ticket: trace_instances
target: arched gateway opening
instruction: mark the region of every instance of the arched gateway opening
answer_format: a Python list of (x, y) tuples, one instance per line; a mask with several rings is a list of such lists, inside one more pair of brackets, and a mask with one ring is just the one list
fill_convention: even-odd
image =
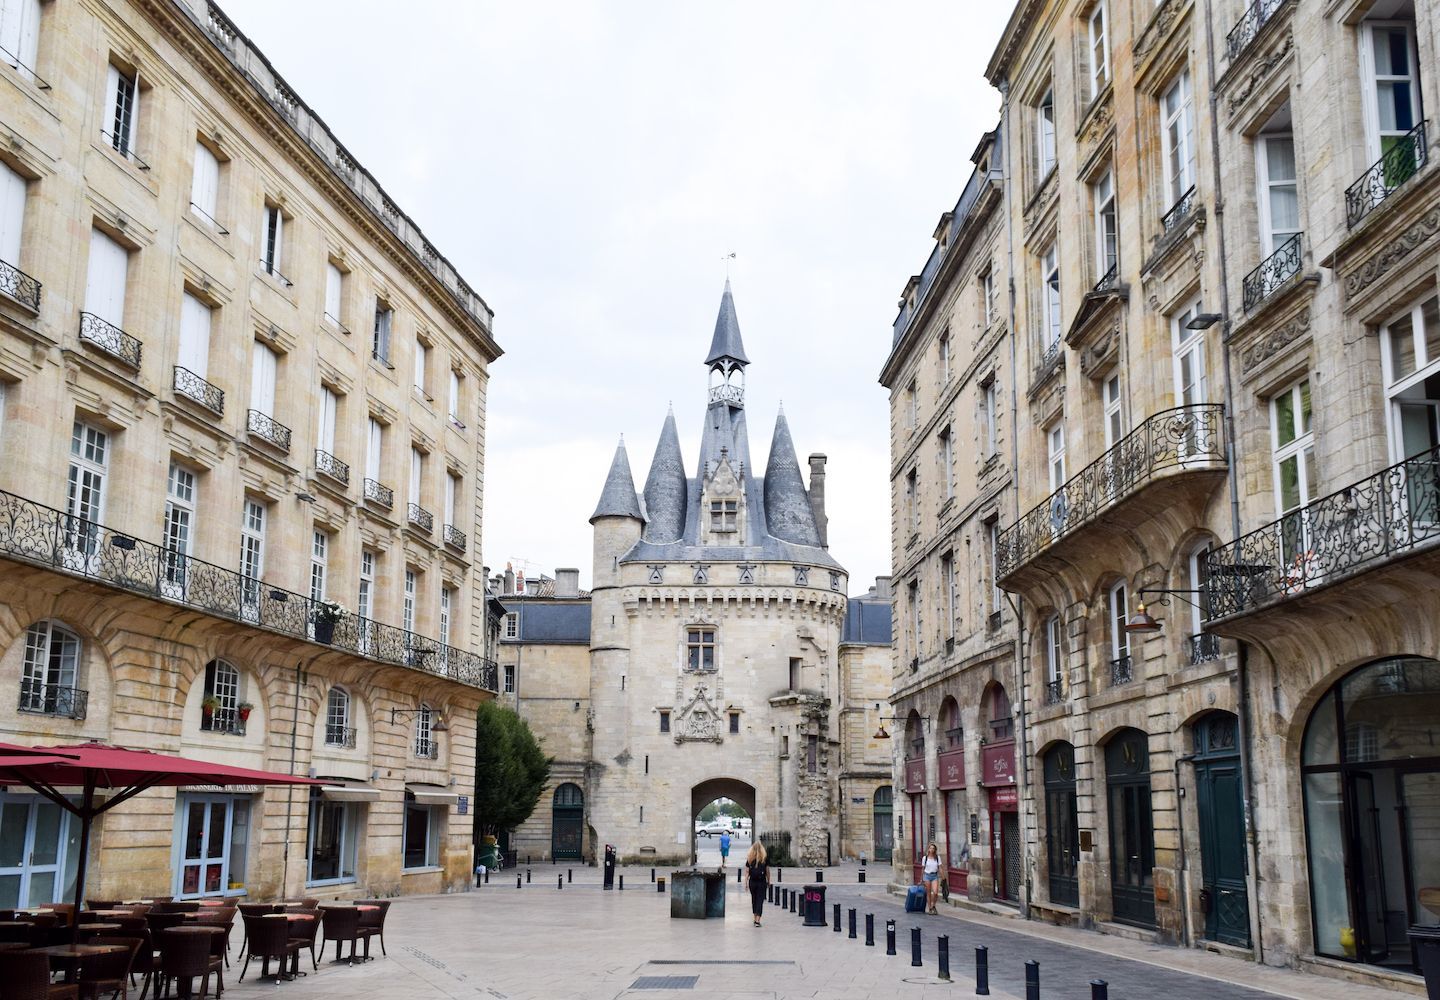
[[(693, 786), (691, 793), (691, 857), (698, 857), (698, 844), (701, 838), (697, 830), (697, 822), (701, 813), (708, 805), (721, 799), (728, 800), (740, 808), (749, 819), (750, 837), (758, 837), (761, 830), (761, 819), (756, 813), (756, 791), (753, 785), (738, 779), (726, 778), (712, 778)], [(732, 866), (743, 862), (743, 856), (752, 841), (748, 837), (740, 838), (738, 829), (732, 837), (730, 860)]]

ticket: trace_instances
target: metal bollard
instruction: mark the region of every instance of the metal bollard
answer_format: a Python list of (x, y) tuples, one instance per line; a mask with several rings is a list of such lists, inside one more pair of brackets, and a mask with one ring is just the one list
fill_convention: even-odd
[(988, 980), (988, 950), (986, 946), (977, 946), (976, 951), (976, 995), (985, 996), (990, 995)]
[(1090, 982), (1091, 990), (1091, 1000), (1108, 1000), (1108, 983), (1104, 980), (1097, 979)]
[(922, 955), (921, 930), (918, 926), (911, 929), (911, 946), (912, 956), (911, 967), (922, 967)]
[(783, 883), (783, 868), (777, 867), (777, 882)]
[(833, 926), (833, 930), (837, 933), (841, 933), (841, 907), (839, 903), (832, 904)]
[(886, 921), (886, 952), (887, 956), (894, 956), (897, 954), (896, 947), (896, 928), (895, 921), (892, 919)]
[(849, 939), (857, 939), (857, 911), (854, 907), (848, 909), (848, 935)]
[(557, 874), (557, 890), (563, 890), (564, 885), (565, 881), (564, 877)]
[(937, 977), (948, 982), (951, 978), (949, 967), (949, 942), (948, 935), (939, 935), (937, 941), (938, 963)]
[(798, 893), (791, 891), (789, 894), (789, 909), (792, 914), (797, 912)]
[(743, 869), (737, 867), (737, 884), (742, 883)]
[(487, 867), (486, 873), (485, 871), (484, 876), (484, 884), (489, 884), (490, 877), (490, 873)]
[(874, 921), (873, 914), (867, 913), (865, 916), (865, 945), (873, 947), (875, 943), (874, 938)]
[(624, 877), (622, 873), (619, 877), (618, 891), (623, 891), (624, 887)]
[(820, 883), (824, 881), (824, 874), (823, 870), (817, 869), (815, 875), (815, 882)]
[(567, 869), (566, 878), (567, 883), (573, 883), (573, 869)]
[(863, 867), (858, 874), (858, 883), (863, 884), (866, 882), (866, 871)]
[(525, 880), (526, 884), (531, 884), (531, 869), (527, 868), (525, 876)]
[(516, 880), (517, 878), (516, 886), (518, 890), (522, 887), (522, 883), (521, 876), (517, 873)]
[(1038, 961), (1030, 960), (1025, 963), (1026, 1000), (1040, 1000), (1040, 982)]
[(532, 860), (531, 856), (527, 855), (526, 861), (527, 865), (528, 866), (532, 864)]
[(650, 873), (650, 878), (653, 884), (656, 880), (656, 870), (653, 866)]

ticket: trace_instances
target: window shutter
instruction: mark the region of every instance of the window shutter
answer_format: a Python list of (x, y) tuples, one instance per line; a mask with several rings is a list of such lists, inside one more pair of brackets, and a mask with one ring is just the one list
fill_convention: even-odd
[(210, 307), (188, 292), (183, 295), (181, 319), (180, 344), (177, 363), (202, 378), (206, 378), (212, 315)]
[(337, 266), (332, 263), (327, 263), (326, 297), (325, 302), (325, 312), (334, 322), (339, 323), (341, 306), (342, 274)]
[(273, 252), (271, 260), (271, 267), (276, 270), (281, 269), (283, 245), (283, 215), (278, 207), (273, 210), (274, 230)]
[(412, 447), (411, 473), (410, 480), (410, 501), (420, 505), (420, 496), (422, 461), (421, 451)]
[(459, 418), (459, 404), (460, 382), (458, 373), (451, 369), (449, 376), (449, 404), (448, 408), (449, 416), (458, 420)]
[(372, 417), (369, 421), (369, 431), (367, 453), (366, 477), (376, 481), (380, 481), (381, 448), (383, 431), (382, 425)]
[(27, 188), (25, 179), (0, 162), (0, 259), (15, 266), (19, 265), (22, 231)]
[(18, 47), (11, 49), (8, 44), (4, 47), (18, 56), (21, 64), (33, 72), (38, 58), (38, 39), (41, 14), (41, 0), (9, 0), (7, 13), (14, 15), (18, 11), (19, 28), (18, 37)]
[(334, 437), (337, 403), (337, 399), (334, 393), (326, 387), (322, 387), (317, 440), (317, 447), (328, 453), (334, 454)]
[(428, 351), (425, 345), (417, 340), (416, 343), (414, 385), (423, 392), (425, 388), (425, 375)]
[(193, 205), (212, 221), (217, 217), (218, 184), (219, 162), (214, 153), (202, 143), (197, 142), (195, 152), (191, 199)]
[(273, 417), (276, 382), (277, 360), (275, 353), (259, 342), (254, 342), (252, 354), (252, 408), (261, 413)]
[(119, 119), (118, 112), (120, 73), (116, 65), (111, 64), (107, 65), (107, 86), (104, 109), (103, 129), (109, 142), (114, 146), (118, 141), (116, 131)]
[(446, 492), (444, 500), (444, 525), (455, 525), (455, 511), (458, 482), (455, 476), (447, 473), (446, 482)]
[(89, 266), (87, 276), (85, 310), (118, 327), (123, 327), (124, 300), (128, 265), (128, 252), (99, 230), (92, 230)]

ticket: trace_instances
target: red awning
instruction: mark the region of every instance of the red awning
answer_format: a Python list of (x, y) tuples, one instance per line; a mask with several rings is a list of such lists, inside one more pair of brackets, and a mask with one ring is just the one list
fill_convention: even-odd
[[(92, 785), (97, 788), (126, 789), (136, 786), (147, 787), (200, 784), (229, 785), (324, 784), (312, 779), (98, 743), (33, 748), (32, 752), (53, 755), (54, 763), (35, 761), (13, 762), (2, 769), (11, 774), (22, 771), (26, 782), (57, 787)], [(6, 745), (0, 743), (0, 753), (10, 752)], [(0, 772), (0, 782), (7, 776)]]

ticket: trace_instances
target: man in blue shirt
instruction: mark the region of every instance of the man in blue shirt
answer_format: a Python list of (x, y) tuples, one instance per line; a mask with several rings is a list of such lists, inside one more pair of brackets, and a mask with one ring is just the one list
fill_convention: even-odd
[(726, 865), (731, 842), (731, 835), (728, 829), (720, 835), (720, 851), (722, 859), (722, 868)]

